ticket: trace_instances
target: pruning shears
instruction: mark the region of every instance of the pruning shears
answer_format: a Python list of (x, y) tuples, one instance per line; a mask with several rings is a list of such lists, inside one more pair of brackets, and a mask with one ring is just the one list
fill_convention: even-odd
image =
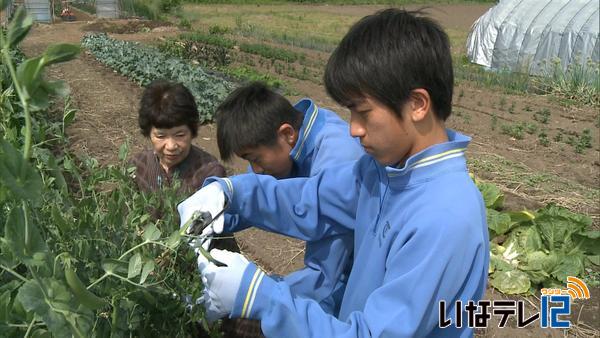
[[(223, 209), (217, 213), (213, 218), (210, 212), (204, 211), (195, 211), (192, 215), (192, 223), (189, 229), (188, 234), (195, 237), (200, 236), (204, 229), (210, 225), (218, 218), (222, 216), (227, 208), (228, 204), (226, 201)], [(223, 267), (227, 266), (227, 265), (213, 258), (207, 250), (201, 245), (197, 246), (197, 248), (206, 259), (210, 262), (214, 264), (219, 267)], [(206, 237), (201, 240), (201, 244), (210, 237)], [(190, 240), (191, 243), (194, 239)]]

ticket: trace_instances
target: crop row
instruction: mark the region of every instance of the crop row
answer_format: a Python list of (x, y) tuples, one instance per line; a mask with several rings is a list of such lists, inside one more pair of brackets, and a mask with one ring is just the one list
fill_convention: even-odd
[(82, 45), (90, 51), (96, 59), (139, 84), (144, 86), (156, 79), (166, 79), (184, 84), (193, 93), (197, 103), (201, 122), (212, 121), (215, 108), (228, 94), (234, 88), (235, 84), (217, 75), (208, 73), (200, 67), (186, 62), (180, 59), (166, 56), (155, 48), (143, 46), (138, 43), (113, 39), (104, 34), (90, 34), (83, 38)]

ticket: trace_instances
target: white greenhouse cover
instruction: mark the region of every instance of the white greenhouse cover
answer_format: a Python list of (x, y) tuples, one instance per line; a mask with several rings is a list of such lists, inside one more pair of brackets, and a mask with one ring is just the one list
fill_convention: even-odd
[(560, 60), (563, 70), (573, 63), (587, 64), (590, 60), (598, 64), (600, 56), (599, 34), (600, 0), (500, 0), (498, 4), (490, 9), (474, 23), (467, 40), (467, 55), (472, 62), (494, 69), (505, 69), (539, 75), (548, 73), (556, 60)]

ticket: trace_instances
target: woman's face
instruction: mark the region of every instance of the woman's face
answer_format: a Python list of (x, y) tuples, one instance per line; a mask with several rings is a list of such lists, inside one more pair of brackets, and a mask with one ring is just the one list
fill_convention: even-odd
[(182, 125), (175, 127), (166, 129), (152, 127), (150, 134), (150, 139), (153, 145), (154, 152), (158, 157), (160, 163), (167, 171), (182, 162), (188, 155), (191, 149), (191, 145), (192, 135), (191, 131), (187, 125)]

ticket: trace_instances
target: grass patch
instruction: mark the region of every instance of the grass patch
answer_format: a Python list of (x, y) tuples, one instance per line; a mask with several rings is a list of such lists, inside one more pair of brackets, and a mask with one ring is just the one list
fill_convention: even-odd
[(242, 43), (239, 48), (244, 52), (261, 56), (270, 59), (275, 59), (284, 61), (288, 62), (292, 62), (301, 61), (306, 59), (306, 55), (304, 53), (300, 53), (288, 50), (281, 48), (274, 47), (262, 44), (258, 44)]
[(140, 16), (152, 20), (163, 20), (165, 15), (178, 8), (181, 4), (181, 0), (122, 0), (120, 5), (121, 11), (122, 11), (132, 16)]
[(272, 88), (282, 88), (284, 85), (283, 81), (272, 76), (264, 73), (260, 73), (252, 68), (244, 66), (237, 67), (224, 68), (221, 71), (241, 81), (249, 82), (258, 81), (262, 82), (266, 84)]
[(236, 41), (224, 37), (220, 35), (214, 34), (205, 34), (201, 32), (196, 32), (180, 34), (179, 39), (181, 40), (185, 40), (218, 46), (229, 49), (233, 48), (236, 44)]
[(358, 20), (361, 16), (344, 15), (340, 13), (331, 13), (323, 11), (317, 11), (313, 7), (301, 6), (264, 5), (259, 6), (205, 5), (200, 6), (190, 5), (185, 5), (184, 16), (198, 19), (195, 28), (206, 29), (218, 26), (222, 30), (247, 37), (252, 37), (257, 39), (299, 47), (325, 51), (332, 51), (351, 25)]
[(558, 59), (553, 60), (549, 66), (550, 70), (541, 77), (536, 77), (535, 82), (540, 91), (548, 94), (552, 94), (567, 101), (591, 105), (596, 107), (600, 106), (600, 64), (592, 61), (582, 62), (577, 58), (564, 70)]
[(499, 88), (509, 94), (549, 94), (569, 104), (573, 103), (583, 105), (589, 105), (600, 108), (600, 69), (597, 63), (589, 62), (584, 65), (576, 61), (564, 70), (555, 62), (552, 70), (541, 76), (534, 76), (524, 73), (502, 70), (492, 71), (470, 63), (465, 55), (455, 58), (454, 66), (455, 76), (457, 80), (469, 81), (488, 88)]

